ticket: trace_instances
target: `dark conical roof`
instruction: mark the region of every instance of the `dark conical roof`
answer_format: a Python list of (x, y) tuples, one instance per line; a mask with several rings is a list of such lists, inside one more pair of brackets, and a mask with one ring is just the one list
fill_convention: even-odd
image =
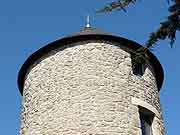
[(113, 34), (106, 32), (103, 31), (99, 29), (91, 27), (86, 27), (82, 28), (79, 32), (73, 33), (69, 36), (74, 36), (87, 35), (113, 35)]
[[(112, 42), (116, 42), (131, 49), (136, 51), (138, 49), (142, 47), (141, 45), (131, 40), (117, 36), (114, 35), (92, 27), (84, 27), (84, 28), (79, 31), (80, 32), (73, 33), (63, 38), (61, 38), (41, 48), (28, 57), (28, 58), (22, 66), (19, 72), (18, 77), (18, 86), (21, 93), (23, 96), (23, 91), (24, 83), (26, 75), (27, 74), (29, 69), (34, 63), (36, 61), (51, 51), (61, 46), (65, 45), (82, 41), (93, 40), (104, 40)], [(158, 89), (160, 90), (161, 87), (163, 83), (164, 75), (163, 69), (160, 63), (156, 57), (149, 51), (147, 51), (147, 55), (149, 56), (149, 60), (152, 64), (154, 68), (157, 82)]]

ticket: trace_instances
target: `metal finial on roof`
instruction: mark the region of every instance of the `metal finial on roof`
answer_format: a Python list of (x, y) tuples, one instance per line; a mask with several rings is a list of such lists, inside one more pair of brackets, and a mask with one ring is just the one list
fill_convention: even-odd
[(88, 15), (86, 19), (86, 28), (90, 28), (91, 27), (90, 24), (90, 16)]

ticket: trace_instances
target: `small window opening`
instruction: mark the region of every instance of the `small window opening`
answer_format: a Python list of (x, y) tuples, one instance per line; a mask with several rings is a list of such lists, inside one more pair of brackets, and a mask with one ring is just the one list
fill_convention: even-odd
[(154, 114), (144, 108), (140, 108), (139, 115), (140, 113), (140, 121), (141, 127), (142, 135), (153, 135), (152, 130), (152, 124), (154, 116)]
[(145, 71), (145, 62), (140, 60), (136, 60), (134, 59), (135, 57), (136, 56), (131, 54), (132, 66), (132, 70), (134, 75), (140, 76), (144, 76), (143, 75)]
[(133, 74), (138, 76), (142, 76), (144, 73), (144, 68), (143, 64), (136, 64), (135, 66), (134, 64), (133, 70)]

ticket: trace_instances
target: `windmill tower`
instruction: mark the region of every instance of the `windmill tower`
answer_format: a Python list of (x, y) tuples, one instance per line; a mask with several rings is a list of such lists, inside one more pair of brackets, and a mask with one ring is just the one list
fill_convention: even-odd
[(163, 70), (161, 65), (155, 56), (149, 51), (147, 53), (149, 58), (144, 65), (136, 65), (136, 67), (132, 69), (132, 52), (141, 47), (139, 44), (133, 41), (107, 33), (91, 27), (89, 23), (81, 31), (53, 42), (43, 47), (31, 55), (24, 63), (19, 73), (18, 80), (19, 89), (23, 97), (23, 105), (21, 129), (20, 134), (23, 135), (163, 135), (165, 134), (159, 99), (159, 92), (163, 82)]

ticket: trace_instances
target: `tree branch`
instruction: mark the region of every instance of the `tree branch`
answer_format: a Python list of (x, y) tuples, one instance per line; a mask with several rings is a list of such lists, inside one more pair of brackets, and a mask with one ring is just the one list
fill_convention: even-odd
[[(150, 33), (150, 35), (148, 39), (144, 45), (144, 47), (138, 49), (135, 53), (135, 64), (141, 62), (145, 62), (145, 59), (148, 59), (147, 53), (145, 53), (149, 50), (153, 50), (152, 49), (160, 39), (161, 40), (169, 39), (171, 47), (173, 47), (176, 37), (176, 32), (179, 31), (180, 31), (180, 0), (167, 0), (168, 4), (172, 4), (170, 5), (168, 10), (170, 13), (170, 14), (166, 19), (166, 20), (160, 23), (160, 27), (154, 32)], [(114, 10), (121, 10), (126, 11), (126, 9), (125, 8), (129, 6), (132, 2), (133, 4), (138, 0), (118, 0), (108, 4), (103, 8), (97, 11), (97, 13), (110, 12)]]
[(133, 3), (133, 4), (138, 0), (119, 0), (112, 2), (108, 4), (104, 7), (96, 11), (98, 13), (110, 12), (114, 10), (122, 10), (126, 12), (126, 9), (125, 9), (129, 4)]

